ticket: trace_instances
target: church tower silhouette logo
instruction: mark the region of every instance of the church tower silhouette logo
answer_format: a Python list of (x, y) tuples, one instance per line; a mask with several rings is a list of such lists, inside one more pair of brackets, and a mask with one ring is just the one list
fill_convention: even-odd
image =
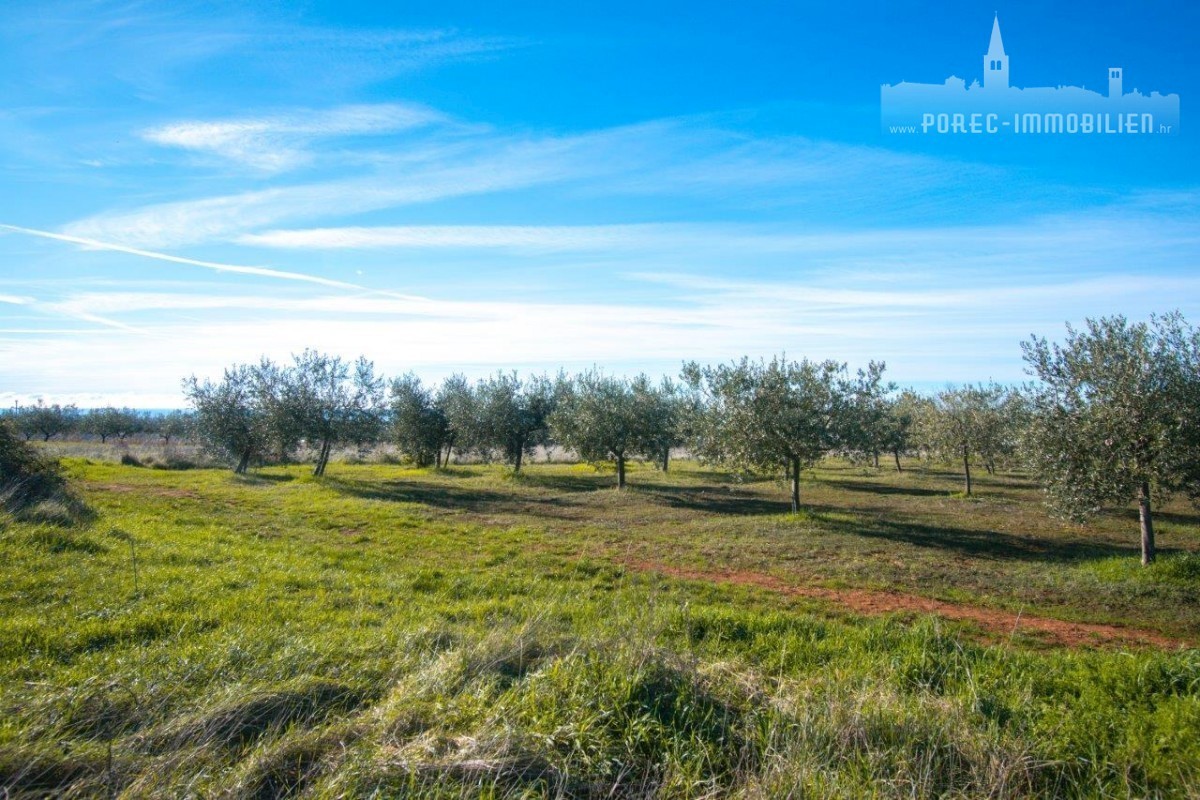
[(1147, 95), (1136, 89), (1125, 93), (1123, 66), (1107, 67), (1107, 95), (1078, 86), (1037, 87), (1017, 88), (1010, 81), (1010, 55), (1005, 49), (998, 13), (993, 20), (987, 49), (982, 57), (982, 77), (969, 83), (953, 74), (940, 84), (902, 82), (881, 85), (881, 125), (884, 133), (910, 135), (1174, 135), (1179, 133), (1179, 95), (1153, 92)]
[(990, 90), (1009, 89), (1008, 57), (1004, 51), (998, 16), (994, 20), (988, 51), (984, 56), (984, 88)]

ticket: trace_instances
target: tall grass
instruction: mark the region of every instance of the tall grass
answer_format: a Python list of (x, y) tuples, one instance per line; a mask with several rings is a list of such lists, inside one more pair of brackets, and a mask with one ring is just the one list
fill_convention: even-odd
[[(518, 482), (491, 476), (430, 478), (433, 473), (344, 466), (323, 482), (296, 467), (239, 479), (222, 471), (165, 472), (78, 462), (71, 467), (99, 516), (89, 528), (13, 520), (0, 539), (0, 793), (84, 797), (749, 797), (1195, 797), (1200, 780), (1200, 655), (1195, 651), (1026, 649), (1017, 641), (981, 642), (966, 628), (931, 617), (854, 617), (762, 589), (679, 580), (628, 570), (618, 562), (627, 541), (671, 521), (657, 536), (704, 536), (695, 546), (714, 547), (737, 521), (706, 513), (690, 523), (650, 497), (578, 488), (586, 473), (560, 468), (565, 483), (547, 491), (535, 473)], [(806, 541), (794, 526), (777, 529), (783, 551)], [(805, 526), (832, 524), (815, 511)], [(1087, 567), (1086, 580), (1101, 580), (1102, 568)], [(744, 524), (777, 525), (762, 514)], [(136, 542), (136, 580), (129, 542)]]

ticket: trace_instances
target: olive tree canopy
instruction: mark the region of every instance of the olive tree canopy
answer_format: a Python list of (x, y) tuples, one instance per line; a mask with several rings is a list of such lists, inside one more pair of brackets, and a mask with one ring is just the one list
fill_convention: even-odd
[(194, 376), (184, 380), (184, 390), (194, 410), (195, 431), (208, 451), (227, 455), (233, 460), (235, 473), (245, 473), (253, 460), (262, 458), (267, 451), (271, 440), (271, 418), (263, 398), (258, 373), (254, 367), (247, 365), (236, 365), (225, 370), (222, 380), (217, 383), (207, 379), (201, 381)]
[(361, 357), (352, 362), (307, 348), (303, 353), (293, 356), (293, 364), (282, 370), (282, 406), (295, 430), (316, 452), (314, 475), (324, 475), (333, 447), (346, 443), (361, 444), (376, 440), (381, 430), (384, 404), (384, 380), (375, 374), (373, 362)]
[(607, 375), (592, 369), (569, 380), (559, 379), (556, 406), (549, 420), (555, 439), (576, 451), (580, 458), (593, 463), (611, 460), (615, 462), (619, 489), (624, 489), (626, 484), (626, 466), (628, 459), (643, 456), (657, 458), (663, 439), (662, 416), (647, 412), (656, 391), (645, 374), (631, 380)]
[(442, 449), (450, 438), (447, 418), (443, 410), (435, 401), (433, 392), (423, 385), (419, 377), (410, 372), (391, 381), (389, 398), (392, 433), (402, 452), (421, 468), (435, 464), (440, 467)]
[(1162, 500), (1181, 490), (1195, 500), (1200, 496), (1200, 334), (1177, 312), (1151, 318), (1149, 323), (1130, 323), (1122, 316), (1086, 320), (1083, 331), (1067, 326), (1067, 341), (1061, 345), (1036, 336), (1022, 345), (1029, 370), (1040, 381), (1031, 392), (1031, 414), (1025, 441), (1030, 463), (1044, 486), (1050, 506), (1065, 516), (1081, 521), (1107, 504), (1125, 504), (1136, 497), (1139, 507), (1142, 564), (1153, 562), (1155, 554), (1151, 499)]
[(996, 458), (1007, 447), (1010, 413), (1016, 406), (1010, 399), (1011, 391), (1005, 387), (994, 383), (948, 388), (940, 392), (925, 406), (919, 421), (921, 442), (933, 452), (946, 460), (961, 462), (964, 472), (964, 490), (966, 495), (971, 495), (973, 485), (971, 468), (973, 459), (982, 459), (989, 470), (993, 469)]
[(263, 459), (270, 453), (284, 459), (304, 441), (315, 454), (314, 475), (323, 476), (333, 448), (339, 444), (375, 441), (383, 423), (383, 380), (375, 375), (373, 364), (363, 357), (351, 362), (310, 349), (293, 356), (291, 364), (281, 366), (264, 357), (257, 365), (236, 365), (226, 370), (220, 383), (190, 377), (184, 383), (184, 389), (195, 410), (193, 419), (196, 432), (209, 449), (229, 454), (235, 462), (235, 472), (245, 472), (251, 461)]
[(63, 405), (58, 404), (48, 405), (40, 397), (35, 404), (30, 406), (16, 406), (9, 414), (16, 429), (29, 439), (36, 435), (41, 437), (44, 442), (56, 436), (73, 432), (79, 427), (81, 416), (75, 404)]
[(553, 381), (544, 376), (536, 376), (522, 381), (515, 373), (501, 373), (480, 382), (475, 393), (478, 400), (479, 428), (478, 436), (482, 445), (488, 449), (498, 451), (507, 463), (513, 466), (515, 472), (519, 472), (525, 456), (531, 453), (548, 426), (548, 419), (554, 407), (555, 394)]
[(777, 357), (768, 362), (743, 359), (738, 362), (701, 368), (693, 362), (684, 366), (682, 378), (702, 397), (706, 411), (694, 428), (693, 446), (699, 456), (753, 472), (783, 473), (790, 483), (792, 511), (799, 511), (799, 476), (802, 469), (810, 467), (837, 445), (845, 404), (843, 394), (845, 366), (832, 361), (813, 362), (806, 359), (796, 362)]

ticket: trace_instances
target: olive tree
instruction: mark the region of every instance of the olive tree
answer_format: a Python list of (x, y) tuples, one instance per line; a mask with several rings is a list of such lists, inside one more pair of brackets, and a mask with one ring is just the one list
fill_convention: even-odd
[(222, 380), (217, 382), (206, 379), (202, 382), (193, 375), (184, 381), (184, 391), (194, 410), (194, 422), (196, 435), (208, 451), (232, 457), (234, 465), (234, 473), (244, 474), (251, 462), (265, 455), (271, 440), (271, 416), (267, 406), (263, 401), (260, 372), (250, 365), (236, 365), (225, 370)]
[(769, 362), (744, 359), (738, 362), (701, 368), (694, 363), (684, 365), (682, 378), (704, 397), (706, 411), (694, 434), (694, 447), (700, 456), (751, 472), (783, 474), (790, 484), (791, 509), (798, 512), (800, 504), (799, 480), (801, 471), (813, 465), (837, 444), (844, 404), (841, 389), (844, 385), (845, 366), (835, 362), (789, 361), (778, 356)]
[(1064, 516), (1081, 521), (1105, 505), (1138, 500), (1142, 564), (1150, 564), (1156, 556), (1151, 504), (1182, 490), (1195, 501), (1200, 493), (1200, 335), (1178, 312), (1152, 317), (1149, 323), (1130, 323), (1122, 316), (1087, 320), (1082, 331), (1068, 325), (1066, 344), (1053, 344), (1037, 336), (1022, 344), (1025, 361), (1038, 382), (1031, 391), (1031, 412), (1025, 442), (1030, 464), (1042, 483), (1050, 506)]
[(129, 408), (118, 408), (110, 407), (93, 408), (83, 416), (80, 427), (84, 431), (100, 437), (102, 443), (106, 443), (109, 437), (114, 436), (123, 441), (131, 435), (141, 432), (143, 425), (142, 416), (136, 411)]
[(28, 410), (29, 406), (23, 406), (18, 402), (4, 412), (3, 422), (8, 425), (10, 432), (18, 434), (28, 443), (37, 433)]
[(548, 378), (539, 375), (523, 382), (515, 373), (507, 374), (501, 373), (479, 383), (476, 393), (479, 415), (479, 441), (484, 447), (499, 451), (506, 462), (512, 465), (515, 472), (519, 472), (525, 455), (531, 453), (541, 433), (547, 428), (549, 417), (555, 405), (554, 385)]
[(844, 382), (841, 390), (845, 401), (840, 418), (839, 431), (840, 449), (852, 459), (870, 461), (875, 467), (879, 467), (879, 456), (882, 451), (890, 448), (888, 439), (896, 420), (889, 417), (890, 401), (889, 395), (897, 389), (894, 383), (884, 381), (883, 376), (886, 366), (884, 362), (871, 361), (866, 370), (859, 370), (854, 378)]
[(65, 405), (56, 404), (48, 405), (40, 397), (34, 405), (16, 407), (13, 412), (13, 420), (18, 430), (28, 439), (36, 435), (41, 437), (44, 443), (59, 435), (70, 433), (78, 429), (81, 417), (78, 408), (72, 404)]
[(265, 441), (264, 452), (257, 458), (261, 461), (273, 460), (282, 463), (290, 461), (304, 442), (307, 434), (305, 426), (305, 413), (293, 385), (294, 379), (289, 366), (279, 364), (264, 356), (257, 364), (247, 367), (255, 404), (264, 419)]
[(893, 455), (897, 472), (902, 472), (901, 455), (912, 450), (917, 439), (916, 430), (917, 422), (928, 406), (929, 400), (907, 389), (897, 395), (886, 400), (882, 422), (881, 443), (883, 448)]
[(441, 416), (444, 427), (442, 442), (435, 456), (435, 462), (438, 467), (449, 464), (452, 455), (456, 450), (460, 455), (469, 451), (481, 449), (483, 436), (483, 416), (478, 385), (472, 386), (464, 375), (456, 373), (445, 379), (431, 400)]
[(389, 399), (392, 433), (402, 453), (411, 459), (417, 466), (424, 467), (433, 464), (440, 466), (442, 449), (449, 437), (449, 427), (444, 413), (437, 405), (432, 391), (423, 385), (418, 376), (409, 373), (391, 381)]
[(990, 474), (994, 474), (998, 466), (1003, 463), (1009, 463), (1017, 457), (1020, 446), (1021, 436), (1027, 427), (1029, 419), (1029, 403), (1026, 394), (1019, 389), (1005, 387), (998, 402), (991, 407), (985, 419), (985, 428), (981, 443), (981, 454), (985, 467)]
[(964, 493), (969, 496), (973, 493), (972, 469), (972, 459), (980, 458), (991, 464), (999, 447), (1008, 389), (995, 383), (947, 388), (938, 393), (926, 407), (919, 421), (921, 442), (935, 454), (949, 461), (961, 461), (964, 473)]
[(649, 422), (648, 457), (653, 458), (657, 466), (664, 472), (669, 471), (671, 449), (684, 445), (688, 437), (690, 417), (689, 403), (690, 397), (680, 384), (665, 376), (657, 387), (645, 382), (638, 391), (639, 402)]
[(594, 463), (612, 460), (616, 466), (618, 491), (626, 488), (626, 468), (628, 459), (655, 453), (662, 432), (655, 428), (657, 419), (646, 413), (646, 397), (652, 390), (649, 380), (644, 374), (631, 379), (607, 376), (596, 370), (590, 370), (571, 379), (560, 378), (557, 388), (557, 404), (549, 420), (551, 430), (556, 440), (575, 451), (581, 459)]
[(339, 444), (352, 443), (360, 444), (375, 439), (382, 424), (384, 381), (375, 374), (373, 363), (362, 357), (353, 362), (308, 348), (300, 354), (293, 356), (293, 364), (282, 372), (281, 409), (301, 436), (316, 450), (314, 476), (324, 475), (333, 448)]
[(158, 418), (155, 432), (165, 445), (169, 445), (173, 439), (184, 439), (191, 434), (193, 422), (191, 413), (180, 410), (172, 410)]

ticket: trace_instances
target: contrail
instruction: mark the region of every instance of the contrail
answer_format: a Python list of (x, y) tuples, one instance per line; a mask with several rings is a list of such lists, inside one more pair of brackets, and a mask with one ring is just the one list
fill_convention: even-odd
[(251, 275), (312, 283), (336, 288), (365, 291), (365, 287), (359, 285), (328, 279), (306, 274), (260, 267), (236, 265), (194, 259), (146, 250), (85, 238), (0, 223), (0, 229), (32, 236), (66, 242), (90, 248), (124, 253), (145, 258), (201, 267), (217, 271)]

